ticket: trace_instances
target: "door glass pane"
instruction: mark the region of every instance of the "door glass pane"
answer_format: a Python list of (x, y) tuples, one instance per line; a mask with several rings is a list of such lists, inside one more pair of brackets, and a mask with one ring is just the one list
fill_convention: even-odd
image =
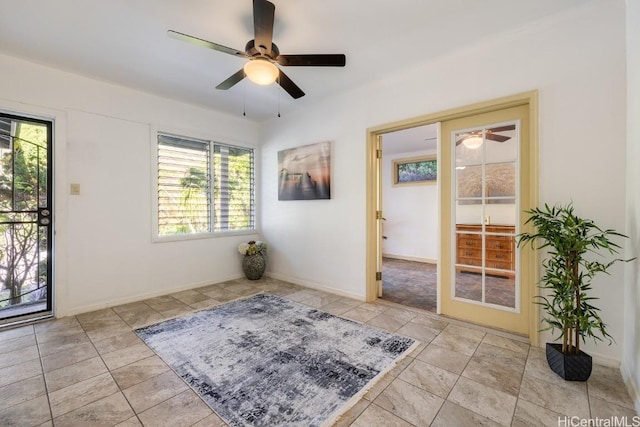
[(455, 278), (455, 297), (482, 302), (482, 277), (481, 273), (483, 264), (482, 253), (482, 235), (476, 226), (468, 225), (458, 224), (456, 228), (457, 254), (457, 262)]
[(51, 312), (50, 290), (51, 256), (51, 236), (52, 216), (49, 204), (51, 192), (48, 186), (50, 178), (49, 162), (52, 127), (51, 122), (42, 121), (8, 115), (0, 115), (0, 323), (8, 323), (32, 315), (40, 316)]
[(517, 293), (515, 265), (515, 225), (517, 221), (517, 184), (518, 152), (517, 123), (462, 130), (454, 133), (455, 146), (453, 160), (456, 167), (453, 209), (455, 222), (455, 285), (452, 290), (453, 297), (512, 309), (516, 309)]

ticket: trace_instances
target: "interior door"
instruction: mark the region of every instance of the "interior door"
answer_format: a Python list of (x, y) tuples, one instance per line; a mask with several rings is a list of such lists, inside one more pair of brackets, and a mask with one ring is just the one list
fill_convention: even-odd
[(376, 250), (376, 277), (377, 297), (383, 297), (383, 280), (382, 276), (383, 266), (382, 252), (383, 230), (383, 222), (384, 220), (382, 210), (382, 136), (377, 134), (375, 143), (376, 157), (376, 220), (377, 227)]
[(441, 167), (441, 224), (442, 228), (441, 287), (441, 313), (456, 318), (527, 335), (529, 331), (533, 284), (522, 279), (530, 276), (526, 270), (529, 263), (521, 258), (530, 256), (517, 250), (515, 240), (522, 223), (522, 211), (532, 206), (528, 190), (530, 164), (528, 106), (524, 105), (442, 122)]
[(42, 317), (51, 314), (52, 241), (53, 219), (51, 203), (52, 185), (51, 155), (52, 151), (52, 122), (43, 120), (0, 113), (0, 324), (13, 323), (27, 318)]

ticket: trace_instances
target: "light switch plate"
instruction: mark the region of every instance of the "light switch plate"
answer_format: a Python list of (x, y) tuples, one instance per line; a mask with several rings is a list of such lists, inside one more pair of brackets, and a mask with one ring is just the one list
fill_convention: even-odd
[(80, 195), (80, 184), (75, 183), (71, 183), (73, 184), (70, 184), (70, 194), (73, 195)]

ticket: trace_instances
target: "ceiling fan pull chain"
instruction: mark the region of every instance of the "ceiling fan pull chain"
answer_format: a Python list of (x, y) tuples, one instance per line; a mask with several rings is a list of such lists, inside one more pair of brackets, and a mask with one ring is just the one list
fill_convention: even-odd
[[(281, 117), (280, 110), (280, 100), (281, 92), (278, 88), (278, 112), (277, 117), (279, 118)], [(280, 77), (278, 74), (278, 86), (280, 86)]]

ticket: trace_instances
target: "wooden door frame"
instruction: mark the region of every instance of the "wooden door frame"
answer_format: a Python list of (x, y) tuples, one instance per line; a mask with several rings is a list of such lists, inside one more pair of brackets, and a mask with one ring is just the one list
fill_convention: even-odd
[[(529, 182), (534, 183), (528, 190), (530, 198), (536, 206), (538, 201), (538, 91), (534, 90), (505, 97), (403, 120), (372, 127), (367, 129), (366, 152), (366, 289), (365, 297), (367, 302), (374, 302), (377, 298), (376, 270), (378, 253), (377, 248), (382, 238), (379, 232), (379, 219), (377, 219), (377, 207), (379, 203), (377, 180), (379, 175), (379, 163), (377, 157), (377, 138), (381, 135), (410, 128), (442, 122), (448, 120), (494, 111), (516, 106), (527, 105), (529, 109), (530, 130), (529, 135), (531, 160)], [(531, 289), (530, 295), (537, 296), (539, 291), (536, 285), (539, 281), (538, 256), (536, 250), (530, 257), (529, 276), (521, 278), (521, 282)], [(532, 345), (538, 345), (539, 337), (539, 310), (532, 301), (529, 323), (529, 339)], [(438, 234), (438, 249), (441, 244), (441, 236)], [(438, 298), (440, 298), (440, 283), (438, 283)], [(438, 210), (440, 216), (440, 206)]]

